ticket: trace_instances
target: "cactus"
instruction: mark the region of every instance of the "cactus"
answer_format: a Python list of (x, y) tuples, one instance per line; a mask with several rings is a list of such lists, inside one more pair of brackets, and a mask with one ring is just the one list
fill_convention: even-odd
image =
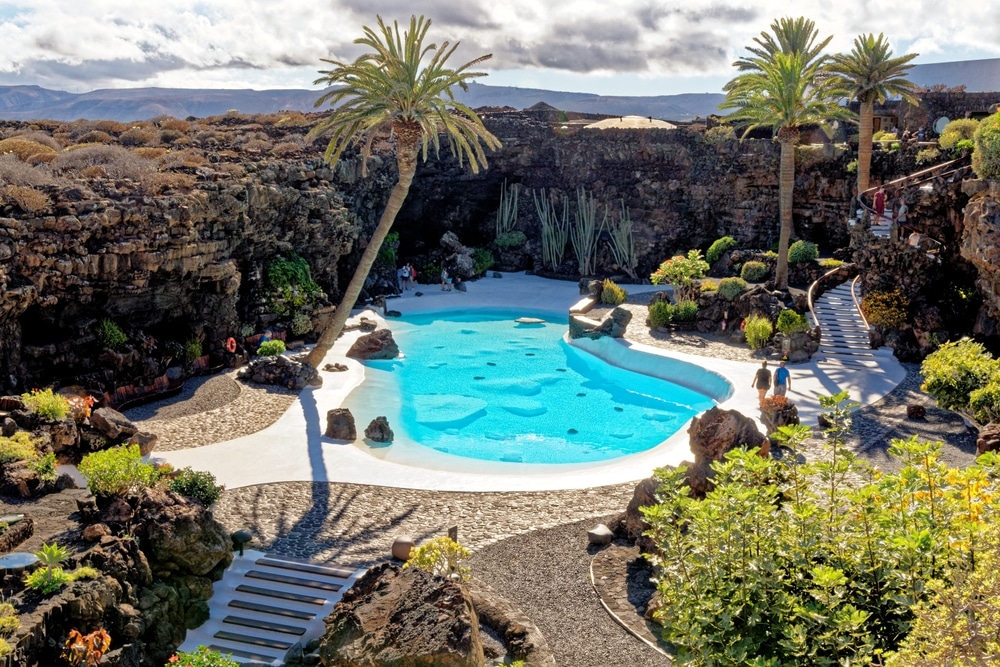
[(568, 218), (569, 210), (568, 201), (565, 194), (562, 198), (562, 210), (561, 215), (556, 213), (556, 207), (543, 187), (539, 193), (532, 189), (532, 195), (542, 230), (542, 258), (544, 266), (548, 266), (553, 270), (563, 263), (566, 245), (569, 235), (569, 222)]
[(625, 271), (633, 279), (638, 278), (634, 270), (637, 265), (630, 213), (622, 199), (621, 204), (621, 213), (618, 219), (610, 224), (608, 228), (609, 236), (608, 244), (614, 260), (621, 270)]
[(515, 183), (508, 191), (506, 179), (504, 181), (501, 189), (500, 204), (496, 216), (496, 236), (498, 237), (505, 233), (510, 232), (517, 222), (518, 214), (519, 187)]
[(577, 258), (581, 275), (593, 275), (598, 236), (605, 226), (607, 216), (606, 209), (599, 225), (597, 221), (597, 200), (581, 186), (577, 191), (577, 208), (575, 214), (575, 223), (570, 231), (570, 240)]

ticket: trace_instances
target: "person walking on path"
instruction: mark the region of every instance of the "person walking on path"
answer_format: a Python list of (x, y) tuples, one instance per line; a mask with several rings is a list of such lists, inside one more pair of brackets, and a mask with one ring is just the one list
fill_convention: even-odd
[(787, 370), (785, 361), (781, 361), (778, 368), (774, 371), (774, 383), (773, 396), (785, 396), (791, 386), (790, 377), (790, 372)]
[(765, 359), (762, 363), (761, 368), (757, 370), (752, 386), (757, 388), (759, 399), (761, 406), (771, 385), (771, 373), (767, 367), (767, 362)]

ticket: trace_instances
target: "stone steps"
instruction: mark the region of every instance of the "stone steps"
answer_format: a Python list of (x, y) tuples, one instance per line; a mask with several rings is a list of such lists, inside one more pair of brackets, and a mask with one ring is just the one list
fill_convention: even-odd
[(868, 328), (856, 306), (853, 290), (853, 283), (844, 283), (825, 292), (813, 304), (817, 322), (821, 330), (819, 354), (823, 355), (818, 363), (857, 368), (873, 368), (878, 366), (876, 352), (870, 348)]
[(334, 605), (364, 571), (249, 550), (237, 557), (220, 582), (214, 584), (213, 596), (209, 602), (210, 619), (200, 627), (189, 632), (179, 651), (194, 651), (200, 644), (231, 656), (235, 662), (281, 666), (290, 655), (296, 655), (310, 640), (320, 637), (324, 630), (324, 618), (329, 615)]

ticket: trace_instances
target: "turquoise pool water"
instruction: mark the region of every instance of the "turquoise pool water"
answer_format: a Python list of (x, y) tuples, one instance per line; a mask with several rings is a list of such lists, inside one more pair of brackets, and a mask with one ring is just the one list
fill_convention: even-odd
[[(391, 320), (390, 325), (404, 357), (396, 360), (366, 362), (366, 381), (344, 401), (354, 415), (360, 430), (376, 416), (385, 415), (397, 438), (391, 447), (372, 444), (371, 451), (413, 446), (473, 459), (530, 463), (582, 463), (600, 461), (644, 451), (664, 442), (696, 414), (714, 405), (709, 397), (660, 379), (619, 369), (565, 343), (561, 338), (566, 330), (565, 315), (558, 317), (518, 310), (480, 310), (464, 313), (451, 312), (422, 314)], [(547, 320), (540, 324), (519, 324), (513, 320), (526, 315)]]

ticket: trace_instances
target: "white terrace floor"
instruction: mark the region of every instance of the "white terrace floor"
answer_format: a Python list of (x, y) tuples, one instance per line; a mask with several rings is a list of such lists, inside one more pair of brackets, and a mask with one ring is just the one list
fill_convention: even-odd
[[(655, 467), (692, 459), (687, 443), (686, 427), (662, 444), (646, 452), (596, 464), (553, 465), (488, 462), (450, 457), (449, 469), (407, 466), (378, 459), (355, 446), (323, 438), (327, 411), (337, 408), (364, 376), (364, 366), (344, 354), (359, 333), (351, 332), (341, 337), (325, 361), (345, 363), (350, 370), (339, 373), (323, 372), (323, 387), (303, 391), (296, 402), (275, 424), (258, 433), (213, 445), (164, 453), (158, 457), (176, 466), (210, 471), (228, 488), (287, 481), (327, 481), (446, 491), (525, 491), (600, 487), (647, 478)], [(416, 297), (413, 290), (389, 302), (389, 307), (407, 313), (523, 305), (528, 309), (567, 313), (570, 306), (580, 299), (577, 283), (548, 280), (522, 274), (506, 274), (500, 279), (487, 278), (467, 284), (468, 292), (442, 292), (438, 286), (417, 286), (424, 296)], [(792, 366), (792, 389), (788, 396), (797, 406), (803, 423), (814, 424), (820, 410), (817, 397), (847, 390), (852, 400), (868, 405), (891, 391), (905, 377), (905, 371), (886, 349), (877, 355), (879, 368), (863, 369), (821, 367), (816, 361)], [(732, 396), (720, 405), (751, 415), (757, 415), (757, 392), (750, 385), (758, 364), (682, 354), (617, 340), (603, 339), (593, 351), (625, 367), (637, 353), (668, 356), (708, 368), (724, 376), (735, 387)], [(632, 292), (659, 289), (652, 286), (626, 286)]]

